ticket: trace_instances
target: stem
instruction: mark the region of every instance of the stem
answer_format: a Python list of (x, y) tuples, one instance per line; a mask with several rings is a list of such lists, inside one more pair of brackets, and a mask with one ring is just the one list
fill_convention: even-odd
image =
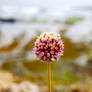
[(50, 63), (48, 63), (48, 92), (51, 92), (51, 68), (50, 70), (51, 66), (50, 68)]

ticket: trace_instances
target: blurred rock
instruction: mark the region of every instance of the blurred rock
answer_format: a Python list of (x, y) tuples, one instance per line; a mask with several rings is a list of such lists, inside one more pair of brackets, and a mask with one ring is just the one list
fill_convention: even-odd
[[(15, 82), (17, 79), (17, 77), (13, 75), (13, 74), (6, 71), (0, 71), (0, 92), (39, 92), (39, 87), (37, 85), (30, 82), (26, 80), (19, 82), (21, 83), (17, 83)], [(21, 80), (21, 79), (20, 78), (20, 80)]]
[(9, 90), (9, 92), (39, 92), (39, 89), (37, 85), (33, 84), (28, 81), (24, 81), (19, 84), (13, 83), (11, 84), (5, 89), (5, 92), (8, 92), (6, 90)]
[(16, 78), (17, 77), (13, 77), (15, 76), (11, 73), (6, 71), (0, 70), (0, 88), (3, 87), (5, 88), (6, 87), (13, 82)]

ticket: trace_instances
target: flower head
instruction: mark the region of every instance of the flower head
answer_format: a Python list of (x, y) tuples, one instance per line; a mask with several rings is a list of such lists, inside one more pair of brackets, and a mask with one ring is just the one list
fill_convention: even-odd
[(60, 35), (58, 34), (46, 32), (44, 33), (42, 33), (37, 39), (35, 43), (34, 52), (37, 57), (38, 58), (42, 61), (52, 62), (53, 61), (57, 60), (59, 57), (63, 55), (64, 45), (62, 40), (61, 39)]

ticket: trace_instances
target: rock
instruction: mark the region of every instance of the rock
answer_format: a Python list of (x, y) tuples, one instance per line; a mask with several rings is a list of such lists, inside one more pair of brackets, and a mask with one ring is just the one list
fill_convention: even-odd
[[(6, 71), (2, 71), (1, 69), (0, 74), (0, 92), (39, 92), (39, 87), (37, 85), (30, 82), (26, 80), (20, 81), (20, 83), (16, 83), (15, 81), (19, 78), (17, 77), (11, 73)], [(20, 78), (20, 80), (21, 80), (21, 79)]]
[(8, 86), (10, 84), (16, 79), (12, 73), (6, 71), (0, 70), (0, 88), (3, 87), (4, 88)]
[[(9, 88), (10, 91), (8, 92), (39, 92), (39, 90), (38, 86), (34, 84), (29, 82), (30, 81), (24, 81), (18, 84), (14, 83), (13, 83), (9, 85), (6, 89), (7, 91)], [(5, 92), (7, 92), (6, 90)]]

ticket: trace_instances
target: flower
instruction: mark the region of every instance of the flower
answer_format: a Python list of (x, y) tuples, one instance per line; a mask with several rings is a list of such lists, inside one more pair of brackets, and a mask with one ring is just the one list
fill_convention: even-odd
[(38, 58), (42, 61), (52, 62), (57, 60), (59, 57), (63, 55), (64, 45), (62, 40), (61, 39), (60, 35), (58, 34), (47, 32), (43, 33), (37, 38), (37, 39), (35, 43), (34, 52), (37, 57)]

